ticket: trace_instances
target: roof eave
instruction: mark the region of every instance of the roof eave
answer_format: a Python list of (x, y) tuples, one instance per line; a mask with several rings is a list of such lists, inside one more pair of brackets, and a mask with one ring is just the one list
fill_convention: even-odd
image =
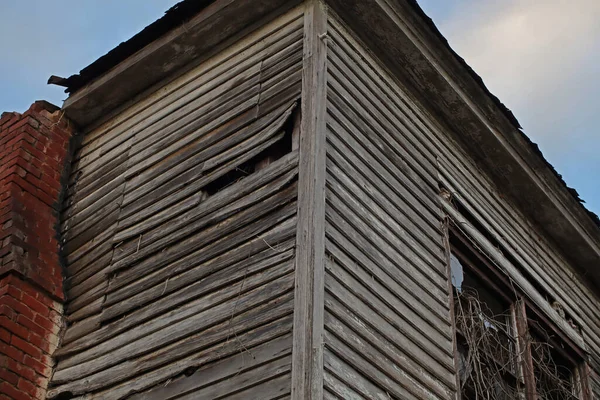
[[(120, 45), (127, 47), (125, 52), (109, 53), (84, 69), (81, 74), (71, 77), (71, 85), (66, 89), (73, 91), (64, 103), (63, 109), (68, 117), (80, 127), (88, 127), (154, 85), (179, 73), (192, 65), (196, 65), (209, 57), (225, 44), (256, 28), (259, 24), (274, 18), (300, 2), (300, 0), (221, 0), (219, 1), (202, 1), (203, 7), (193, 16), (177, 27), (173, 27), (154, 40), (134, 52), (126, 42)], [(144, 40), (136, 40), (143, 44)]]
[(517, 119), (487, 89), (481, 80), (464, 61), (451, 48), (430, 20), (413, 0), (328, 0), (329, 4), (394, 75), (415, 94), (419, 101), (423, 103), (488, 173), (505, 195), (515, 201), (523, 213), (535, 221), (578, 270), (593, 279), (596, 288), (600, 288), (600, 227), (537, 149), (521, 131)]

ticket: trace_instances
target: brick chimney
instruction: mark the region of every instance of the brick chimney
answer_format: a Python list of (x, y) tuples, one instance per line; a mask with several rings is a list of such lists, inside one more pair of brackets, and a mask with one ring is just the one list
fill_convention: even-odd
[(37, 101), (24, 113), (3, 113), (0, 119), (0, 399), (44, 399), (49, 377), (52, 371), (52, 354), (58, 343), (58, 335), (62, 325), (63, 293), (63, 273), (59, 259), (59, 242), (57, 238), (57, 227), (61, 190), (61, 177), (67, 161), (69, 141), (73, 130), (59, 108), (43, 101)]

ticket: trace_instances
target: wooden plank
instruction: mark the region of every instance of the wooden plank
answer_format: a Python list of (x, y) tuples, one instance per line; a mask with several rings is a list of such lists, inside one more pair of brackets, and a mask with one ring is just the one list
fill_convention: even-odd
[(335, 371), (330, 371), (326, 368), (324, 375), (324, 400), (328, 399), (357, 400), (367, 400), (362, 395), (355, 391), (348, 385), (344, 382), (339, 379), (335, 376)]
[(239, 353), (212, 364), (203, 366), (190, 376), (182, 377), (177, 381), (131, 397), (131, 400), (152, 399), (170, 399), (210, 385), (216, 382), (258, 367), (272, 360), (287, 357), (291, 364), (291, 356), (292, 338), (290, 333), (255, 347), (250, 348), (243, 350)]
[[(112, 281), (108, 292), (113, 292), (117, 289), (124, 287), (132, 282), (142, 279), (146, 284), (159, 282), (157, 274), (151, 275), (169, 264), (171, 273), (163, 277), (174, 275), (176, 271), (183, 272), (207, 257), (207, 253), (202, 253), (205, 246), (215, 240), (223, 238), (220, 242), (223, 247), (214, 249), (216, 254), (223, 252), (236, 243), (235, 237), (242, 238), (254, 237), (260, 234), (293, 215), (295, 211), (292, 207), (296, 206), (292, 196), (297, 188), (293, 185), (286, 190), (271, 197), (263, 202), (241, 211), (237, 214), (217, 224), (212, 226), (189, 238), (184, 242), (180, 242), (151, 257), (144, 260), (127, 269), (119, 270), (118, 279)], [(138, 291), (129, 293), (133, 295)], [(118, 272), (113, 268), (112, 272)]]
[(351, 258), (362, 258), (349, 256), (351, 252), (347, 250), (343, 251), (328, 239), (326, 245), (328, 258), (333, 265), (341, 267), (344, 271), (342, 275), (348, 274), (370, 290), (378, 297), (389, 304), (393, 304), (393, 308), (400, 312), (404, 319), (407, 319), (407, 324), (419, 329), (419, 326), (431, 327), (437, 335), (441, 335), (447, 340), (452, 340), (451, 329), (451, 322), (448, 315), (450, 310), (446, 309), (446, 314), (433, 312), (424, 304), (420, 297), (406, 290), (395, 282), (393, 278), (371, 262), (362, 266)]
[[(268, 242), (279, 243), (275, 240), (271, 241), (276, 236), (266, 235), (261, 239), (256, 239), (208, 261), (181, 275), (172, 278), (156, 287), (156, 291), (151, 289), (141, 294), (146, 297), (138, 303), (143, 304), (156, 297), (166, 296), (162, 300), (142, 307), (126, 318), (119, 319), (101, 327), (81, 340), (76, 340), (57, 349), (54, 356), (60, 358), (79, 352), (96, 345), (164, 313), (189, 301), (194, 300), (208, 292), (211, 287), (204, 287), (203, 283), (212, 272), (222, 270), (234, 270), (240, 266), (246, 266), (247, 270), (243, 274), (251, 273), (252, 267), (260, 271), (260, 265), (286, 261), (289, 251), (288, 247), (294, 243), (284, 243), (278, 244), (276, 249), (269, 247)], [(235, 276), (229, 276), (225, 283), (235, 279)], [(292, 231), (288, 228), (288, 239)], [(104, 320), (109, 320), (105, 315)]]
[[(212, 212), (226, 202), (233, 202), (254, 192), (262, 187), (267, 185), (277, 188), (287, 183), (297, 176), (297, 170), (298, 152), (293, 152), (276, 161), (266, 168), (258, 172), (246, 177), (211, 196), (207, 199), (195, 198), (194, 202), (178, 204), (175, 212), (172, 206), (167, 213), (152, 217), (128, 228), (123, 229), (116, 233), (113, 239), (114, 245), (125, 240), (138, 237), (143, 234), (139, 249), (146, 249), (149, 245), (167, 237), (172, 233), (175, 240), (180, 237), (177, 233), (204, 216)], [(131, 252), (127, 252), (118, 258), (127, 257)], [(159, 243), (164, 245), (167, 241)]]
[(423, 260), (411, 252), (394, 237), (394, 233), (388, 229), (374, 216), (369, 214), (368, 211), (359, 206), (350, 207), (344, 203), (349, 194), (342, 192), (343, 198), (332, 191), (327, 190), (327, 220), (338, 227), (342, 232), (346, 232), (343, 227), (347, 224), (351, 226), (350, 230), (357, 233), (353, 239), (357, 240), (356, 235), (360, 235), (370, 243), (362, 249), (374, 248), (384, 253), (390, 259), (402, 268), (415, 283), (436, 299), (444, 298), (446, 289), (445, 278), (440, 276), (436, 273), (432, 274), (435, 270)]
[[(269, 115), (253, 124), (232, 134), (228, 137), (219, 137), (220, 131), (214, 137), (211, 133), (203, 138), (205, 143), (197, 143), (202, 150), (195, 154), (193, 158), (188, 158), (192, 163), (186, 161), (184, 157), (177, 158), (177, 164), (171, 165), (170, 159), (162, 162), (160, 170), (150, 175), (142, 174), (128, 181), (123, 205), (126, 206), (135, 201), (141, 207), (145, 205), (144, 200), (149, 197), (155, 200), (160, 198), (155, 195), (158, 191), (163, 192), (162, 197), (171, 194), (167, 189), (173, 180), (179, 180), (183, 182), (189, 180), (196, 179), (193, 174), (194, 168), (188, 170), (191, 166), (198, 170), (197, 175), (201, 176), (214, 169), (220, 165), (246, 152), (253, 147), (270, 139), (280, 132), (284, 124), (290, 116), (296, 105), (291, 105), (280, 115)], [(174, 191), (179, 188), (175, 185), (170, 191)], [(207, 143), (212, 145), (204, 147)], [(226, 129), (225, 135), (229, 133)]]
[(442, 320), (446, 325), (450, 325), (448, 306), (433, 298), (413, 282), (403, 270), (396, 264), (387, 259), (376, 249), (364, 250), (351, 241), (348, 237), (354, 237), (353, 233), (345, 232), (343, 233), (330, 223), (326, 225), (326, 250), (328, 255), (348, 266), (359, 265), (374, 279), (378, 278), (395, 293), (406, 302), (410, 302), (423, 315), (432, 314), (437, 317), (437, 324)]
[(197, 334), (191, 335), (183, 340), (170, 345), (157, 348), (153, 352), (130, 361), (125, 360), (114, 366), (103, 368), (84, 378), (66, 383), (63, 387), (70, 391), (74, 390), (79, 391), (83, 389), (87, 391), (96, 390), (122, 381), (126, 379), (131, 379), (140, 374), (160, 366), (169, 364), (198, 352), (210, 345), (231, 341), (235, 342), (239, 352), (244, 350), (244, 343), (239, 341), (239, 336), (248, 331), (289, 314), (292, 310), (291, 293), (284, 297), (278, 297), (265, 303), (258, 304), (231, 318), (227, 315), (225, 320), (218, 325), (219, 331), (215, 333), (214, 328), (209, 326), (204, 329), (197, 330)]
[(292, 359), (292, 379), (291, 400), (303, 400), (309, 398), (319, 399), (323, 397), (323, 319), (325, 236), (324, 222), (325, 218), (325, 155), (326, 115), (327, 45), (323, 39), (327, 32), (327, 17), (325, 5), (317, 0), (307, 0), (305, 4), (304, 25), (304, 47), (302, 81), (302, 102), (301, 129), (299, 137), (299, 172), (298, 205), (296, 288), (294, 311), (294, 345)]
[[(250, 278), (257, 281), (250, 286), (250, 290), (244, 293), (244, 282), (240, 282), (222, 290), (211, 294), (179, 309), (173, 310), (159, 320), (154, 320), (134, 328), (130, 335), (122, 336), (64, 360), (58, 364), (52, 381), (58, 384), (76, 380), (98, 372), (109, 371), (110, 367), (158, 349), (163, 349), (168, 345), (176, 342), (218, 323), (231, 320), (231, 316), (239, 314), (256, 307), (260, 304), (276, 299), (288, 292), (292, 286), (293, 276), (290, 274), (278, 277), (280, 271), (274, 270), (272, 274), (266, 274), (262, 278), (268, 281), (259, 282), (260, 274)], [(228, 299), (224, 302), (218, 303), (217, 299)], [(84, 362), (91, 359), (94, 363)]]
[[(240, 343), (248, 349), (290, 332), (292, 328), (292, 317), (290, 312), (288, 315), (273, 320), (254, 329), (238, 334), (236, 340), (222, 340), (224, 324), (216, 325), (203, 333), (206, 343), (202, 350), (192, 355), (141, 375), (137, 375), (136, 379), (122, 382), (101, 392), (94, 394), (92, 398), (106, 400), (121, 399), (155, 386), (159, 383), (163, 382), (182, 373), (188, 368), (201, 366), (235, 354), (239, 354), (242, 349)], [(70, 390), (63, 386), (59, 387), (48, 391), (48, 397), (53, 398)], [(71, 387), (71, 393), (78, 395), (86, 393), (87, 389), (83, 384), (76, 388)], [(134, 362), (130, 368), (136, 366)]]
[(397, 364), (386, 354), (381, 353), (353, 331), (348, 329), (332, 315), (326, 312), (326, 328), (328, 336), (327, 346), (333, 349), (347, 360), (368, 379), (373, 381), (396, 398), (409, 399), (407, 398), (418, 399), (432, 398), (436, 397), (402, 370), (402, 366)]
[[(287, 269), (290, 262), (286, 262), (286, 258), (291, 258), (293, 254), (290, 250), (286, 250), (284, 246), (277, 246), (277, 251), (270, 250), (274, 252), (281, 252), (276, 256), (253, 264), (251, 258), (242, 263), (237, 263), (221, 271), (209, 269), (201, 269), (206, 263), (179, 276), (171, 277), (164, 282), (133, 296), (124, 298), (119, 302), (104, 308), (101, 317), (103, 321), (110, 321), (123, 314), (135, 310), (176, 290), (189, 280), (192, 272), (196, 272), (195, 275), (206, 274), (202, 277), (173, 297), (179, 301), (173, 301), (172, 296), (163, 299), (171, 308), (184, 301), (189, 301), (217, 287), (225, 286), (236, 279), (241, 279), (249, 275), (281, 263), (287, 266), (282, 269)], [(211, 268), (219, 265), (212, 263)], [(163, 307), (155, 307), (159, 309)]]
[[(169, 126), (166, 132), (161, 131), (160, 139), (156, 140), (151, 135), (139, 145), (139, 149), (132, 149), (127, 176), (129, 178), (168, 156), (175, 153), (179, 148), (190, 143), (196, 136), (212, 130), (228, 122), (242, 113), (255, 107), (259, 104), (261, 99), (271, 98), (276, 95), (278, 86), (288, 87), (298, 80), (295, 71), (299, 69), (299, 65), (295, 65), (282, 72), (278, 83), (260, 82), (258, 78), (251, 90), (240, 89), (237, 97), (227, 102), (218, 98), (209, 103), (216, 108), (212, 109), (205, 107), (180, 117)], [(277, 107), (285, 103), (281, 102)], [(194, 135), (188, 134), (194, 131)], [(144, 148), (146, 144), (150, 146)]]
[(95, 121), (100, 117), (120, 106), (130, 98), (169, 77), (187, 65), (197, 63), (209, 57), (213, 51), (222, 50), (222, 45), (237, 39), (287, 11), (298, 2), (286, 2), (279, 0), (259, 0), (250, 5), (243, 1), (228, 0), (209, 5), (193, 18), (148, 45), (69, 97), (64, 106), (68, 116), (80, 126), (85, 126)]
[(450, 350), (444, 351), (433, 344), (425, 340), (408, 336), (403, 322), (398, 314), (389, 306), (375, 297), (367, 294), (358, 286), (358, 294), (341, 283), (328, 273), (325, 284), (328, 296), (332, 296), (349, 310), (372, 328), (393, 343), (415, 362), (449, 387), (454, 386), (454, 371), (453, 354), (448, 354)]
[(335, 99), (343, 99), (343, 101), (335, 100), (331, 97), (338, 108), (345, 113), (347, 118), (356, 123), (360, 123), (368, 127), (369, 131), (376, 132), (378, 139), (384, 142), (389, 149), (393, 149), (394, 155), (397, 160), (403, 160), (402, 164), (410, 163), (411, 168), (406, 171), (407, 175), (417, 184), (424, 185), (423, 190), (428, 190), (432, 192), (436, 185), (436, 180), (434, 166), (436, 164), (430, 164), (424, 160), (417, 161), (420, 156), (419, 152), (411, 153), (400, 145), (397, 130), (401, 127), (390, 123), (378, 112), (371, 110), (370, 102), (376, 100), (372, 98), (363, 99), (360, 94), (353, 93), (354, 88), (352, 83), (346, 80), (341, 73), (337, 72), (334, 66), (329, 66), (331, 77), (328, 81), (328, 89), (339, 97)]
[(560, 317), (557, 313), (533, 286), (498, 250), (478, 231), (469, 224), (451, 204), (443, 202), (443, 208), (468, 236), (477, 242), (482, 249), (494, 262), (498, 266), (507, 274), (512, 281), (516, 283), (525, 294), (529, 298), (569, 337), (572, 341), (585, 351), (587, 351), (587, 347), (580, 334), (575, 331), (565, 320)]
[[(97, 329), (101, 328), (100, 319), (100, 315), (95, 315), (79, 321), (77, 321), (68, 326), (61, 340), (59, 348), (57, 350), (70, 343), (84, 337)], [(56, 359), (55, 354), (53, 354), (53, 358)]]
[[(291, 390), (291, 372), (287, 372), (271, 379), (258, 384), (247, 389), (236, 393), (227, 397), (228, 400), (233, 400), (260, 399), (270, 400), (289, 399)], [(189, 399), (197, 399), (197, 397), (189, 397)]]
[(336, 191), (348, 203), (362, 208), (368, 213), (378, 218), (408, 249), (407, 253), (412, 253), (427, 262), (433, 271), (441, 275), (445, 275), (445, 266), (440, 234), (434, 241), (419, 233), (418, 228), (402, 217), (395, 205), (383, 199), (379, 190), (360, 180), (355, 181), (352, 177), (359, 173), (353, 169), (344, 170), (336, 164), (335, 154), (330, 154), (327, 159), (327, 165), (328, 171), (327, 184), (331, 191)]
[[(397, 366), (390, 372), (403, 382), (405, 387), (421, 398), (430, 398), (434, 396), (442, 398), (451, 398), (455, 387), (449, 387), (446, 383), (430, 372), (428, 364), (425, 368), (417, 363), (397, 343), (392, 342), (383, 334), (377, 331), (377, 327), (370, 326), (363, 321), (332, 296), (326, 296), (326, 328), (338, 337), (343, 339), (348, 345), (358, 349), (353, 343), (358, 340), (365, 342), (358, 345), (364, 347), (364, 343), (368, 343), (382, 355), (390, 359), (384, 363)], [(373, 363), (382, 367), (382, 362), (372, 357)]]
[[(198, 140), (179, 150), (175, 156), (163, 159), (158, 165), (136, 175), (127, 182), (126, 194), (123, 204), (131, 203), (131, 197), (135, 198), (135, 192), (139, 192), (143, 186), (154, 188), (159, 186), (167, 180), (182, 173), (188, 169), (234, 147), (243, 141), (255, 135), (270, 137), (280, 131), (295, 107), (295, 103), (291, 105), (283, 105), (275, 111), (256, 120), (254, 111), (250, 110), (228, 123), (212, 131), (199, 136)], [(144, 194), (151, 190), (147, 189), (140, 194)], [(212, 168), (206, 164), (205, 169)]]
[[(295, 32), (302, 32), (301, 7), (296, 8), (275, 21), (268, 23), (246, 38), (239, 41), (208, 59), (189, 71), (176, 78), (161, 89), (156, 91), (143, 100), (136, 102), (130, 107), (85, 134), (83, 142), (82, 155), (89, 151), (101, 147), (111, 149), (116, 144), (110, 145), (107, 141), (126, 134), (133, 126), (146, 120), (158, 110), (160, 114), (155, 117), (161, 118), (172, 112), (193, 98), (196, 91), (231, 69), (231, 60), (239, 59), (246, 60), (249, 64), (254, 63), (256, 58), (263, 58), (262, 54), (277, 49), (277, 43), (293, 37)], [(232, 71), (234, 75), (248, 66), (241, 60)]]
[[(542, 246), (530, 243), (531, 229), (527, 232), (518, 226), (518, 217), (506, 218), (512, 214), (505, 206), (498, 210), (500, 200), (486, 194), (487, 190), (494, 190), (483, 184), (479, 185), (466, 183), (467, 177), (477, 175), (464, 170), (458, 172), (456, 166), (450, 166), (445, 157), (440, 157), (441, 179), (448, 189), (453, 190), (454, 196), (497, 240), (510, 250), (513, 257), (550, 293), (558, 299), (569, 314), (574, 317), (579, 325), (592, 323), (599, 328), (598, 302), (594, 303), (581, 281), (578, 285), (574, 273), (568, 270), (564, 262), (560, 268), (540, 250)], [(592, 328), (591, 334), (595, 336), (595, 342), (600, 343), (598, 336)], [(505, 229), (507, 225), (512, 229)]]
[[(243, 372), (228, 379), (217, 383), (213, 385), (181, 397), (181, 399), (193, 400), (196, 399), (215, 399), (229, 394), (228, 398), (237, 399), (257, 398), (264, 399), (270, 399), (281, 394), (281, 383), (283, 383), (283, 387), (289, 387), (291, 364), (289, 357), (284, 357), (264, 365), (258, 368)], [(274, 385), (275, 393), (268, 391), (264, 393), (253, 393), (252, 386), (258, 385), (264, 382), (267, 383), (273, 379), (275, 379)], [(259, 397), (245, 397), (247, 396), (261, 396)], [(246, 389), (243, 392), (239, 389)]]
[(329, 259), (326, 264), (326, 268), (327, 276), (334, 276), (337, 282), (342, 285), (356, 296), (374, 308), (385, 307), (386, 310), (392, 310), (397, 319), (402, 322), (402, 328), (401, 332), (412, 341), (443, 362), (449, 360), (453, 360), (454, 354), (452, 350), (452, 339), (438, 331), (435, 326), (423, 322), (421, 318), (417, 320), (414, 312), (410, 308), (403, 304), (389, 292), (377, 293), (376, 290), (382, 288), (377, 285), (369, 285), (369, 282), (362, 282), (357, 280), (341, 266)]
[[(379, 387), (356, 370), (354, 365), (349, 361), (344, 360), (343, 357), (337, 354), (328, 346), (324, 352), (324, 366), (330, 374), (335, 372), (337, 378), (343, 382), (354, 392), (359, 392), (362, 398), (376, 400), (390, 400), (391, 397), (387, 391)], [(342, 387), (341, 391), (345, 391)]]
[[(208, 184), (237, 168), (271, 146), (282, 138), (284, 134), (279, 134), (269, 140), (250, 149), (245, 153), (217, 168), (206, 175), (200, 175), (199, 179), (190, 181), (186, 179), (192, 179), (194, 175), (189, 173), (185, 175), (185, 179), (181, 178), (171, 182), (169, 187), (162, 187), (166, 191), (180, 189), (167, 197), (163, 197), (142, 209), (139, 208), (140, 200), (121, 209), (120, 218), (120, 225), (130, 225), (138, 221), (161, 211), (175, 203), (197, 193)], [(152, 198), (151, 193), (145, 197), (150, 201)]]
[(232, 217), (244, 208), (253, 206), (261, 201), (265, 200), (282, 191), (291, 184), (297, 173), (293, 170), (275, 180), (267, 185), (260, 187), (243, 197), (236, 199), (239, 192), (229, 198), (222, 196), (213, 197), (205, 201), (190, 213), (186, 213), (180, 218), (176, 218), (165, 228), (160, 226), (153, 230), (140, 235), (137, 240), (130, 241), (128, 245), (120, 247), (125, 251), (117, 251), (118, 256), (113, 259), (113, 269), (118, 270), (140, 261), (158, 251), (175, 244), (182, 239), (209, 227), (220, 221)]
[[(390, 163), (384, 162), (385, 156), (380, 153), (373, 154), (356, 141), (333, 118), (328, 118), (327, 149), (328, 155), (333, 155), (335, 151), (340, 155), (338, 158), (340, 163), (346, 163), (355, 167), (366, 181), (379, 188), (390, 201), (400, 204), (405, 204), (410, 208), (405, 212), (412, 216), (414, 221), (419, 224), (431, 238), (439, 237), (440, 233), (439, 221), (441, 213), (432, 200), (425, 197), (426, 202), (419, 198), (423, 194), (415, 195), (414, 190), (409, 188), (413, 184), (402, 176), (401, 170)], [(334, 107), (330, 107), (330, 112), (336, 112)]]
[[(80, 247), (76, 249), (72, 249), (68, 251), (63, 247), (61, 249), (66, 256), (67, 262), (70, 265), (78, 261), (83, 268), (89, 260), (91, 263), (97, 255), (98, 247), (110, 240), (110, 238), (117, 226), (116, 222), (114, 225), (109, 227), (97, 236)], [(61, 242), (65, 242), (61, 240)]]

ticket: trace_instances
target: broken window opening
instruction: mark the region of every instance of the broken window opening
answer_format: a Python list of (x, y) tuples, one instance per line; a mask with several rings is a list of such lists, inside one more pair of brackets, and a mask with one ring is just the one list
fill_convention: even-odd
[(300, 108), (298, 105), (284, 123), (279, 134), (283, 133), (282, 138), (254, 157), (213, 181), (206, 185), (203, 189), (206, 192), (207, 196), (211, 196), (236, 183), (254, 173), (261, 170), (270, 164), (275, 162), (294, 150), (294, 145), (295, 137), (299, 132), (299, 122)]
[[(543, 313), (523, 296), (483, 253), (477, 249), (457, 227), (452, 225), (450, 229), (450, 276), (453, 289), (454, 317), (457, 350), (456, 354), (457, 370), (461, 388), (461, 399), (499, 399), (588, 400), (584, 395), (588, 380), (585, 376), (585, 359), (576, 349), (563, 340), (556, 327), (543, 317)], [(524, 331), (519, 326), (518, 318), (526, 321)]]

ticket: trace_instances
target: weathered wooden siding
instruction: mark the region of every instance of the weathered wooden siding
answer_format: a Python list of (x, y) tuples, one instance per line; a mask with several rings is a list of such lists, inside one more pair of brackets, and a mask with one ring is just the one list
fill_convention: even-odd
[[(600, 397), (600, 299), (582, 277), (543, 235), (502, 193), (442, 127), (408, 95), (409, 91), (392, 78), (338, 23), (331, 22), (329, 51), (327, 181), (327, 233), (328, 271), (327, 280), (328, 334), (336, 338), (330, 342), (350, 347), (333, 329), (349, 330), (348, 323), (332, 312), (333, 307), (356, 318), (359, 306), (370, 305), (359, 318), (378, 318), (374, 312), (382, 313), (392, 304), (387, 296), (404, 292), (388, 286), (394, 281), (375, 268), (389, 268), (397, 274), (406, 273), (409, 278), (399, 279), (402, 284), (411, 284), (399, 298), (406, 303), (390, 308), (410, 319), (409, 325), (428, 327), (427, 337), (441, 339), (447, 331), (444, 277), (436, 267), (440, 257), (439, 236), (440, 212), (435, 202), (438, 181), (452, 192), (454, 197), (491, 236), (509, 252), (532, 282), (557, 301), (582, 329), (584, 341), (590, 352), (591, 379), (596, 398)], [(348, 377), (327, 375), (330, 389), (343, 387), (357, 394), (361, 390), (348, 387), (358, 377), (370, 377), (368, 390), (386, 394), (388, 382), (373, 379), (375, 372), (358, 371), (355, 359), (327, 352), (329, 371), (342, 370)], [(379, 327), (394, 321), (401, 321), (404, 316), (384, 316), (378, 325), (363, 319), (354, 332), (373, 330), (371, 339), (355, 337), (354, 357), (363, 356), (362, 360), (380, 360), (393, 354), (385, 351), (372, 355), (359, 352), (358, 346), (375, 346), (376, 341), (386, 337)], [(438, 351), (437, 365), (440, 373), (451, 373), (452, 367), (442, 351), (451, 349), (446, 341), (441, 340), (436, 347), (424, 340), (420, 346), (430, 358)], [(445, 385), (433, 394), (443, 396), (454, 388), (447, 375), (435, 381)], [(336, 299), (336, 291), (353, 297), (351, 302)], [(398, 368), (412, 369), (425, 376), (418, 366), (410, 367), (404, 360)], [(350, 291), (354, 286), (372, 290), (362, 295)], [(397, 369), (386, 376), (400, 375)], [(402, 329), (412, 329), (403, 324)]]
[(442, 214), (438, 201), (436, 154), (418, 144), (419, 124), (405, 110), (408, 106), (397, 85), (390, 81), (383, 86), (373, 62), (335, 19), (330, 18), (328, 35), (326, 221), (325, 312), (325, 391), (331, 398), (408, 399), (452, 399), (456, 388), (447, 276), (443, 243)]
[[(75, 158), (63, 215), (64, 252), (68, 271), (66, 316), (69, 324), (59, 351), (50, 397), (69, 392), (74, 396), (89, 394), (94, 398), (119, 399), (141, 391), (140, 398), (214, 398), (214, 392), (234, 398), (279, 398), (290, 393), (298, 156), (290, 138), (300, 104), (303, 26), (302, 9), (297, 7), (153, 93), (84, 136)], [(280, 159), (268, 152), (275, 147), (288, 150)]]

